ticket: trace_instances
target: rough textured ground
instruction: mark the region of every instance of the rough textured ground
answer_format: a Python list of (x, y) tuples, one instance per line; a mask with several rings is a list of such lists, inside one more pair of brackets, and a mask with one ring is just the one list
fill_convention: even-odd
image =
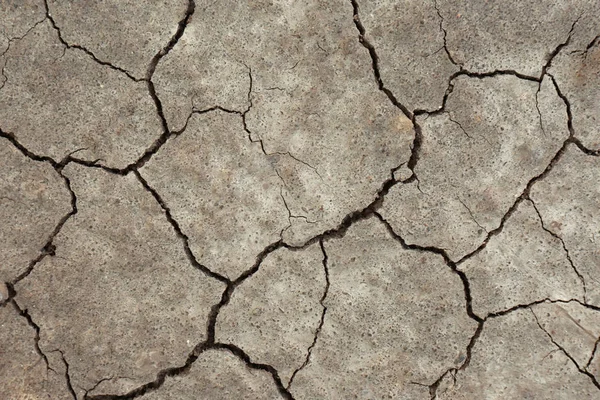
[(195, 0), (121, 1), (2, 0), (0, 10), (0, 398), (10, 400), (73, 399), (215, 400), (224, 399), (499, 399), (600, 399), (600, 3), (594, 0), (412, 1), (403, 0), (211, 1)]

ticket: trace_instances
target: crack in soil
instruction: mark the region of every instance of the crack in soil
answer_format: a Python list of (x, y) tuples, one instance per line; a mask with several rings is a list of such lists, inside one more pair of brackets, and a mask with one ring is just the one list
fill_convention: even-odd
[(92, 60), (101, 65), (108, 67), (113, 70), (117, 71), (126, 75), (130, 79), (136, 82), (144, 81), (136, 77), (128, 71), (120, 67), (114, 65), (109, 62), (99, 59), (93, 52), (86, 48), (80, 45), (76, 44), (70, 44), (63, 38), (61, 30), (52, 16), (48, 4), (48, 0), (44, 0), (44, 4), (46, 16), (52, 27), (56, 32), (59, 40), (63, 45), (67, 49), (76, 49), (81, 51), (88, 55)]
[(330, 286), (330, 282), (328, 264), (328, 257), (324, 245), (323, 240), (319, 240), (319, 244), (323, 255), (322, 263), (323, 265), (326, 282), (325, 288), (322, 296), (319, 302), (323, 310), (321, 316), (320, 321), (315, 332), (313, 341), (307, 350), (306, 358), (302, 365), (295, 370), (294, 371), (286, 387), (289, 390), (296, 375), (310, 363), (312, 352), (317, 343), (319, 335), (322, 329), (325, 319), (327, 311), (327, 306), (324, 304), (327, 297)]
[(33, 320), (27, 309), (23, 309), (17, 302), (13, 297), (10, 302), (19, 315), (25, 319), (27, 323), (35, 332), (35, 336), (34, 341), (36, 353), (43, 359), (46, 366), (46, 369), (51, 371), (56, 372), (52, 367), (51, 369), (48, 359), (46, 355), (41, 349), (39, 345), (40, 337), (40, 328)]
[(570, 359), (580, 373), (586, 375), (596, 387), (600, 390), (600, 384), (593, 374), (592, 374), (586, 370), (581, 368), (575, 359), (561, 346), (557, 343), (549, 332), (541, 325), (535, 312), (532, 308), (530, 311), (534, 317), (537, 325), (548, 337), (553, 344), (566, 356)]
[[(555, 79), (547, 71), (556, 55), (568, 44), (578, 19), (572, 25), (567, 40), (557, 46), (544, 66), (540, 77), (527, 76), (513, 70), (498, 70), (482, 73), (476, 73), (465, 70), (453, 60), (446, 43), (447, 32), (443, 26), (443, 19), (436, 2), (435, 7), (440, 19), (440, 28), (444, 34), (444, 49), (450, 61), (462, 69), (449, 77), (448, 86), (439, 109), (431, 111), (417, 110), (411, 113), (384, 84), (379, 69), (379, 59), (374, 47), (366, 38), (366, 31), (360, 20), (357, 0), (351, 0), (354, 23), (359, 33), (359, 41), (368, 51), (372, 61), (373, 73), (379, 90), (384, 92), (393, 105), (411, 120), (415, 133), (410, 158), (406, 165), (413, 172), (410, 177), (401, 182), (395, 180), (392, 174), (403, 165), (391, 170), (392, 176), (383, 182), (373, 201), (362, 209), (348, 213), (337, 227), (325, 231), (308, 240), (302, 246), (289, 246), (281, 240), (270, 244), (257, 255), (254, 265), (233, 281), (211, 271), (196, 260), (189, 247), (189, 238), (182, 233), (179, 225), (160, 196), (144, 179), (138, 171), (164, 144), (171, 136), (183, 133), (188, 123), (179, 131), (170, 131), (163, 111), (162, 104), (156, 92), (152, 78), (158, 63), (178, 43), (195, 10), (194, 0), (189, 1), (185, 17), (179, 22), (177, 31), (164, 48), (153, 57), (144, 78), (136, 78), (127, 71), (97, 58), (92, 52), (78, 45), (70, 45), (63, 39), (59, 28), (52, 17), (45, 0), (46, 14), (64, 47), (82, 50), (96, 62), (123, 73), (136, 82), (145, 81), (158, 113), (164, 132), (145, 153), (135, 162), (122, 169), (118, 169), (98, 164), (99, 160), (93, 161), (81, 160), (69, 155), (58, 162), (49, 157), (36, 155), (22, 146), (12, 134), (0, 131), (0, 136), (7, 139), (26, 156), (36, 161), (49, 162), (65, 181), (72, 197), (72, 211), (63, 218), (50, 237), (40, 255), (16, 281), (23, 280), (46, 255), (54, 255), (53, 239), (71, 215), (77, 213), (76, 198), (69, 181), (62, 173), (64, 166), (72, 162), (88, 167), (100, 168), (111, 173), (123, 175), (133, 172), (147, 191), (151, 193), (163, 210), (167, 219), (183, 243), (188, 258), (194, 267), (227, 285), (220, 302), (212, 306), (207, 323), (207, 339), (195, 347), (182, 366), (168, 368), (158, 372), (155, 380), (141, 386), (122, 396), (108, 395), (92, 396), (84, 395), (85, 399), (131, 399), (161, 387), (167, 377), (181, 374), (188, 371), (202, 352), (210, 349), (227, 350), (243, 361), (250, 368), (266, 371), (271, 375), (283, 398), (293, 399), (289, 389), (295, 375), (310, 362), (311, 353), (317, 342), (328, 309), (324, 304), (330, 285), (324, 241), (333, 238), (342, 238), (353, 223), (374, 216), (385, 225), (389, 233), (406, 249), (432, 253), (441, 256), (448, 267), (459, 276), (463, 284), (467, 315), (479, 324), (467, 347), (467, 355), (460, 367), (449, 369), (435, 382), (429, 386), (431, 397), (435, 398), (440, 383), (447, 374), (455, 374), (469, 365), (473, 349), (488, 318), (500, 317), (518, 309), (524, 309), (543, 302), (567, 302), (574, 301), (600, 312), (600, 308), (575, 300), (555, 300), (545, 299), (489, 314), (483, 319), (473, 312), (469, 281), (464, 272), (458, 269), (458, 265), (483, 249), (491, 238), (502, 230), (505, 222), (523, 200), (528, 200), (531, 187), (546, 176), (560, 158), (569, 144), (573, 144), (586, 154), (598, 157), (600, 150), (586, 149), (574, 135), (570, 103), (561, 92)], [(437, 247), (408, 244), (394, 232), (390, 224), (377, 212), (390, 188), (399, 183), (409, 183), (418, 180), (414, 170), (418, 161), (423, 138), (421, 129), (416, 120), (417, 115), (444, 113), (446, 102), (454, 87), (453, 81), (459, 76), (481, 79), (501, 75), (509, 75), (540, 84), (545, 74), (550, 77), (559, 96), (566, 105), (568, 119), (567, 123), (570, 134), (543, 172), (532, 178), (527, 184), (525, 189), (502, 218), (499, 227), (489, 232), (485, 240), (477, 249), (455, 262), (449, 258), (445, 250)], [(274, 251), (283, 247), (293, 250), (301, 250), (316, 242), (320, 244), (324, 256), (323, 262), (326, 278), (326, 287), (320, 302), (323, 309), (321, 319), (303, 365), (294, 372), (286, 388), (283, 384), (276, 369), (270, 365), (254, 363), (243, 350), (232, 344), (219, 343), (215, 341), (215, 327), (220, 309), (227, 305), (235, 288), (258, 271), (265, 258)], [(205, 110), (193, 110), (188, 119), (195, 113), (199, 114), (219, 110), (240, 115), (251, 143), (260, 142), (263, 153), (267, 156), (262, 139), (254, 140), (246, 124), (246, 115), (252, 107), (252, 72), (248, 67), (250, 83), (248, 95), (249, 107), (242, 112), (215, 106)], [(49, 369), (48, 360), (39, 348), (39, 328), (31, 319), (27, 311), (20, 308), (14, 299), (14, 294), (8, 299), (36, 331), (36, 350), (44, 359)], [(537, 322), (540, 328), (546, 332), (554, 344), (574, 362), (579, 371), (589, 376), (596, 386), (600, 388), (593, 375), (581, 369), (575, 362)], [(69, 365), (61, 352), (62, 359), (65, 364), (67, 384), (71, 393), (75, 398), (69, 375)], [(295, 160), (317, 171), (311, 165), (285, 153)], [(589, 365), (595, 354), (599, 339), (590, 358)], [(570, 261), (569, 254), (561, 238), (559, 238)], [(8, 292), (15, 293), (11, 285)], [(587, 49), (594, 45), (596, 37)]]
[(527, 200), (530, 201), (538, 217), (541, 224), (542, 229), (561, 242), (564, 251), (567, 259), (573, 270), (578, 277), (582, 285), (583, 291), (583, 296), (584, 302), (587, 302), (587, 288), (585, 279), (581, 273), (578, 270), (572, 260), (568, 249), (563, 239), (557, 234), (545, 226), (542, 216), (533, 200), (530, 198)]
[(198, 261), (192, 251), (189, 244), (189, 237), (184, 233), (183, 233), (179, 224), (174, 218), (168, 206), (158, 193), (142, 176), (139, 171), (135, 170), (133, 172), (146, 191), (150, 193), (163, 210), (166, 218), (175, 232), (178, 238), (182, 241), (186, 255), (191, 265), (208, 276), (226, 284), (231, 282), (228, 278), (211, 270), (207, 267), (199, 262)]

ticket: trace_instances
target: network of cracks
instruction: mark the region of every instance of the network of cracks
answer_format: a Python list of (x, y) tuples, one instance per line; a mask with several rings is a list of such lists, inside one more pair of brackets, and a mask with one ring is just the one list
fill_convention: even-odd
[(405, 1), (214, 2), (194, 1), (77, 3), (54, 0), (27, 0), (0, 4), (0, 215), (4, 224), (0, 230), (0, 384), (7, 399), (346, 399), (597, 398), (600, 387), (600, 199), (600, 9), (597, 2), (507, 2)]

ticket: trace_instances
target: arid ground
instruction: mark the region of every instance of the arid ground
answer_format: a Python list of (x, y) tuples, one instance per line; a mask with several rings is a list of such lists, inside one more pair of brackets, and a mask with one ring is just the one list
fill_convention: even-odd
[(0, 398), (8, 400), (198, 400), (244, 399), (557, 400), (600, 399), (600, 2), (593, 0), (421, 0), (88, 0), (0, 0)]

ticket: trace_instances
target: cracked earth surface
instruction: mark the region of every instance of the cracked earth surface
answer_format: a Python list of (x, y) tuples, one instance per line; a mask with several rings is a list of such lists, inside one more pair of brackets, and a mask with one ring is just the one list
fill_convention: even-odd
[(0, 366), (0, 397), (11, 400), (48, 399), (102, 400), (131, 399), (600, 399), (600, 3), (591, 0), (486, 2), (378, 0), (295, 1), (106, 1), (0, 0)]

